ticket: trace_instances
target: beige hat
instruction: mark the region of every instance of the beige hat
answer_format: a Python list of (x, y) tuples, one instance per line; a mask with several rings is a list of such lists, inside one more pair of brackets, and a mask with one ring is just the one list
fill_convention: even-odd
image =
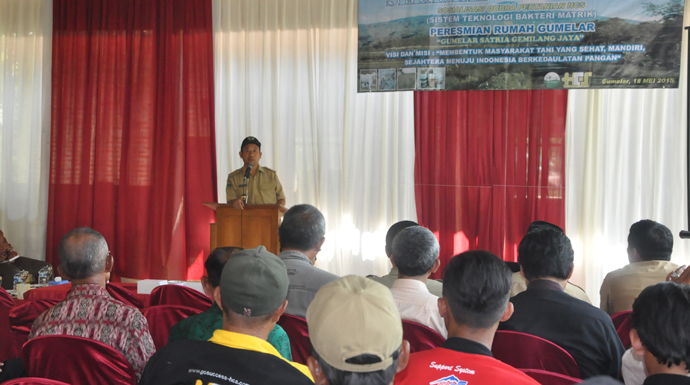
[[(401, 347), (403, 338), (402, 323), (398, 308), (389, 289), (385, 286), (370, 279), (358, 276), (350, 275), (331, 282), (321, 287), (307, 311), (306, 317), (312, 346), (321, 358), (331, 366), (342, 371), (357, 372), (372, 372), (386, 369), (392, 365), (393, 361), (392, 355)], [(379, 357), (381, 362), (365, 365), (346, 363), (347, 359), (367, 354)]]

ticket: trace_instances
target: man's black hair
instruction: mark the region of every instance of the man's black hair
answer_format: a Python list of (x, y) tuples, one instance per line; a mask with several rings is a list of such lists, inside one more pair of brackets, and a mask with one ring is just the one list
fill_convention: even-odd
[(223, 268), (232, 254), (243, 249), (239, 247), (220, 247), (215, 249), (214, 249), (205, 262), (204, 266), (207, 272), (207, 278), (210, 285), (215, 288), (219, 286)]
[(545, 227), (528, 232), (523, 238), (518, 247), (518, 260), (528, 281), (529, 280), (548, 278), (567, 279), (572, 268), (574, 258), (574, 254), (570, 240), (563, 232), (552, 228)]
[(474, 329), (486, 329), (491, 327), (501, 319), (509, 300), (512, 283), (512, 273), (500, 258), (487, 251), (467, 251), (452, 258), (444, 271), (443, 280), (443, 296), (447, 302), (454, 320), (459, 325), (465, 325)]
[[(312, 347), (312, 355), (317, 361), (321, 367), (328, 381), (329, 385), (387, 385), (391, 383), (397, 371), (400, 352), (401, 350), (394, 352), (392, 356), (393, 360), (392, 364), (384, 370), (380, 370), (371, 372), (352, 372), (340, 370), (332, 366), (320, 357), (316, 351)], [(378, 356), (364, 354), (364, 355), (353, 357), (346, 360), (347, 363), (352, 364), (366, 365), (382, 361)]]
[(418, 223), (407, 220), (403, 220), (405, 221), (400, 221), (392, 225), (388, 230), (386, 236), (385, 250), (389, 256), (392, 254), (392, 247), (394, 238), (397, 234), (403, 230), (408, 227), (414, 226), (418, 226)]
[(404, 229), (395, 237), (392, 248), (393, 256), (393, 261), (398, 269), (401, 276), (414, 277), (423, 275), (429, 272), (433, 267), (439, 256), (440, 249), (438, 241), (432, 232), (428, 229), (421, 226), (413, 226)]
[(645, 288), (633, 303), (632, 326), (637, 332), (642, 344), (661, 364), (670, 367), (674, 365), (686, 365), (686, 370), (690, 370), (690, 333), (686, 330), (690, 324), (690, 286), (680, 284), (673, 282), (664, 282)]
[(561, 232), (564, 232), (562, 228), (556, 225), (549, 222), (538, 220), (530, 223), (527, 232), (533, 231), (537, 229), (545, 228), (549, 228), (557, 230)]
[(285, 214), (279, 230), (279, 237), (281, 249), (292, 249), (305, 251), (313, 248), (325, 235), (325, 219), (321, 212), (314, 206), (307, 204), (299, 204), (291, 207)]
[(669, 228), (664, 225), (648, 219), (636, 222), (630, 228), (628, 239), (628, 248), (635, 248), (640, 257), (644, 261), (659, 260), (670, 261), (673, 247), (673, 236)]

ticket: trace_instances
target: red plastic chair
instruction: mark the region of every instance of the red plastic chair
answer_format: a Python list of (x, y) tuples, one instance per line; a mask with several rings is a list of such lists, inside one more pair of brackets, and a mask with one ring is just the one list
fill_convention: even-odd
[(118, 351), (110, 346), (95, 340), (80, 337), (60, 335), (49, 335), (35, 338), (25, 344), (22, 350), (22, 360), (29, 376), (53, 379), (75, 385), (107, 384), (116, 385), (136, 385), (136, 378), (134, 370), (126, 358)]
[(406, 320), (402, 320), (403, 334), (403, 339), (408, 341), (410, 344), (410, 352), (413, 353), (427, 350), (439, 347), (445, 342), (444, 338), (434, 330), (424, 325), (414, 322)]
[(7, 381), (2, 383), (2, 385), (70, 385), (70, 384), (63, 382), (49, 379), (33, 377), (24, 377), (26, 378), (21, 378)]
[(306, 365), (307, 359), (311, 354), (312, 346), (309, 338), (309, 334), (306, 319), (288, 314), (282, 314), (277, 324), (282, 327), (288, 336), (290, 344), (294, 363), (295, 362)]
[(542, 385), (570, 385), (580, 383), (583, 381), (578, 378), (571, 377), (557, 373), (550, 372), (542, 370), (532, 369), (519, 369), (523, 372), (538, 382)]
[(13, 299), (6, 290), (0, 287), (0, 341), (4, 341), (4, 343), (0, 343), (0, 363), (10, 359), (19, 357), (21, 351), (13, 341), (15, 340), (11, 330), (9, 319), (10, 310), (14, 307), (15, 303)]
[(630, 331), (632, 328), (632, 311), (621, 311), (623, 312), (616, 313), (611, 316), (614, 326), (625, 348), (627, 349), (631, 347), (630, 335)]
[(145, 307), (140, 300), (129, 290), (120, 286), (107, 283), (106, 288), (111, 297), (124, 303), (128, 304), (141, 310)]
[(35, 320), (39, 315), (61, 301), (58, 300), (33, 300), (31, 301), (27, 301), (12, 308), (9, 314), (9, 322), (14, 338), (15, 344), (15, 348), (19, 352), (21, 352), (23, 344), (27, 342), (32, 326)]
[(164, 305), (180, 305), (195, 308), (204, 311), (210, 308), (212, 304), (211, 299), (204, 294), (194, 289), (179, 285), (170, 284), (156, 287), (151, 293), (151, 306)]
[(151, 335), (157, 351), (167, 344), (171, 327), (183, 319), (194, 315), (201, 314), (201, 310), (189, 307), (176, 305), (159, 305), (143, 309), (142, 314), (146, 317)]
[(519, 369), (536, 369), (561, 374), (572, 377), (580, 378), (580, 371), (576, 362), (568, 352), (559, 346), (545, 339), (525, 333), (510, 331), (497, 331), (492, 346), (492, 353), (495, 358), (507, 364)]

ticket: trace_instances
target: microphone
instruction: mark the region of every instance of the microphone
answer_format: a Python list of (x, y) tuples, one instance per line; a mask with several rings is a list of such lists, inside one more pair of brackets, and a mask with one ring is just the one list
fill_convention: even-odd
[(248, 164), (245, 173), (245, 179), (248, 179), (250, 176), (251, 171), (253, 167), (253, 164), (249, 163), (251, 164)]
[(683, 231), (680, 231), (679, 235), (681, 239), (689, 239), (690, 237), (690, 231), (685, 230), (681, 230)]

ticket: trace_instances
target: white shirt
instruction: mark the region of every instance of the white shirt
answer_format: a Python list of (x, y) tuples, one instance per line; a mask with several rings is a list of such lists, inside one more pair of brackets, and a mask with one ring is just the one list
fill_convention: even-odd
[(393, 283), (390, 289), (397, 305), (402, 319), (418, 323), (426, 326), (434, 330), (440, 334), (447, 339), (447, 332), (444, 321), (439, 312), (438, 305), (438, 297), (430, 293), (426, 285), (420, 281), (412, 279), (397, 279)]

